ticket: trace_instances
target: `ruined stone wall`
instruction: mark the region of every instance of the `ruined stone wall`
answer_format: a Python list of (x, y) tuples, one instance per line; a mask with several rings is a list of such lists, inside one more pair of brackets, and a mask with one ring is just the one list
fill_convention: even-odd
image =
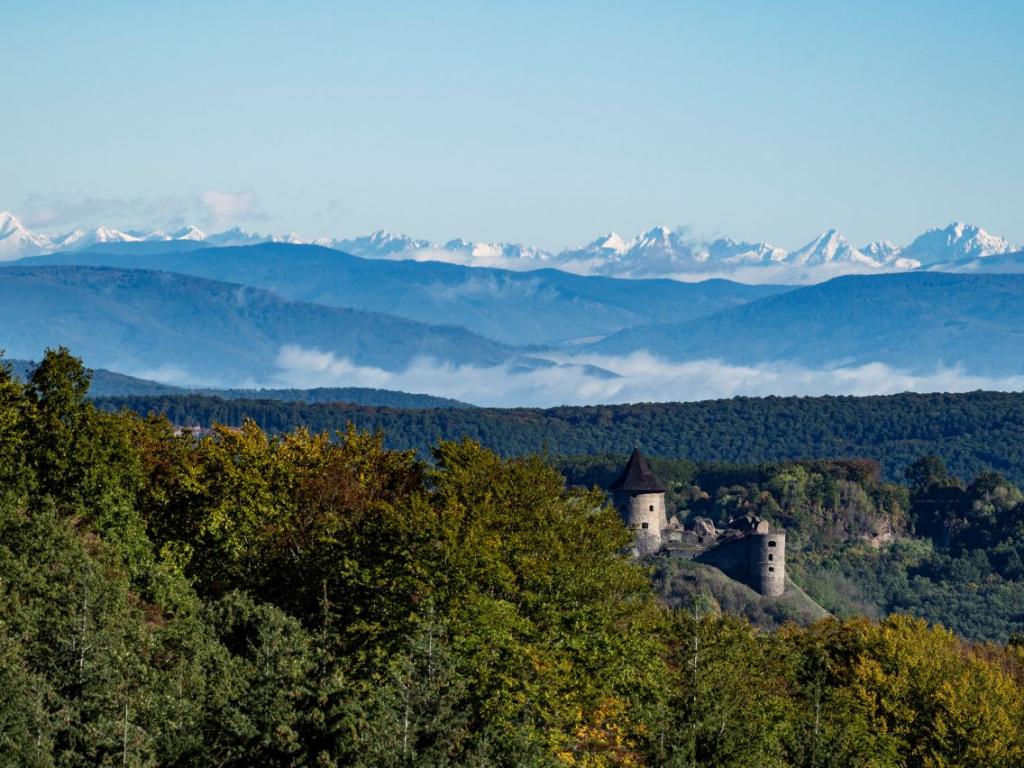
[(750, 584), (750, 560), (749, 537), (742, 537), (724, 541), (716, 546), (697, 555), (693, 560), (715, 566), (731, 578), (746, 584)]
[(735, 539), (725, 541), (717, 546), (691, 556), (696, 561), (715, 566), (731, 578), (746, 584), (764, 596), (774, 597), (782, 595), (785, 589), (785, 532), (775, 533), (754, 533)]

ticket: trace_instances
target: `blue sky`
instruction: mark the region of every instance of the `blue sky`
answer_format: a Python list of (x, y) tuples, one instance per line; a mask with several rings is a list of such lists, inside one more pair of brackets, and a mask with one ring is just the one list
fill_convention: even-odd
[(963, 219), (1024, 243), (1024, 56), (1019, 55), (1024, 6), (1021, 2), (560, 2), (556, 3), (124, 2), (4, 2), (5, 28), (0, 60), (5, 76), (0, 134), (6, 153), (0, 178), (0, 204), (42, 231), (86, 223), (145, 227), (190, 220), (211, 229), (236, 223), (262, 231), (297, 231), (306, 236), (359, 234), (381, 226), (433, 239), (521, 240), (559, 249), (612, 229), (628, 235), (656, 224), (690, 225), (699, 233), (766, 239), (789, 249), (834, 226), (858, 243), (885, 237), (901, 244), (925, 228)]

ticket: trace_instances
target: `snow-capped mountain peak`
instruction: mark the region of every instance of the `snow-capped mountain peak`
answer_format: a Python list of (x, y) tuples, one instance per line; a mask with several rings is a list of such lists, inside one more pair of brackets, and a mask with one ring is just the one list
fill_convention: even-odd
[(205, 241), (208, 236), (204, 231), (193, 225), (187, 225), (169, 234), (169, 239), (174, 240), (184, 240)]
[(27, 235), (28, 231), (16, 217), (8, 211), (4, 211), (0, 213), (0, 238), (5, 238), (18, 233)]
[(125, 242), (137, 242), (147, 239), (143, 236), (130, 234), (121, 230), (101, 226), (90, 230), (82, 230), (78, 229), (62, 235), (44, 235), (45, 242), (39, 251), (69, 250), (73, 249), (78, 250), (101, 244)]
[(1007, 253), (1017, 249), (1006, 240), (978, 227), (961, 222), (954, 222), (943, 229), (930, 229), (918, 237), (900, 253), (903, 257), (913, 259), (926, 266), (944, 262), (975, 258), (980, 258)]
[(618, 233), (611, 232), (598, 238), (575, 250), (574, 253), (593, 255), (607, 258), (619, 256), (628, 251), (633, 241), (626, 241)]
[(657, 226), (642, 233), (629, 243), (628, 255), (636, 260), (653, 259), (666, 259), (673, 262), (690, 259), (692, 255), (691, 243), (681, 233), (664, 226)]
[(236, 226), (222, 232), (209, 235), (204, 238), (205, 244), (215, 247), (227, 247), (252, 245), (260, 243), (267, 242), (268, 238), (260, 234), (248, 232)]
[(594, 241), (593, 245), (602, 250), (617, 254), (621, 254), (627, 250), (629, 245), (621, 236), (614, 232), (611, 232), (606, 235)]
[(349, 239), (335, 239), (328, 241), (331, 247), (359, 256), (371, 258), (391, 257), (404, 252), (421, 250), (433, 247), (432, 242), (425, 240), (416, 240), (405, 235), (391, 233), (386, 229), (380, 229), (367, 235)]
[(815, 266), (839, 262), (857, 263), (876, 267), (881, 266), (880, 262), (853, 247), (847, 239), (835, 229), (829, 229), (799, 249), (788, 254), (785, 261), (795, 266)]
[(42, 252), (47, 246), (46, 237), (31, 233), (11, 212), (0, 212), (0, 260), (7, 260), (30, 254)]
[(858, 250), (879, 263), (889, 263), (896, 259), (900, 253), (900, 248), (888, 240), (872, 241)]
[(700, 261), (707, 263), (734, 265), (749, 264), (753, 265), (774, 263), (783, 261), (788, 254), (785, 250), (764, 242), (751, 242), (737, 241), (731, 238), (719, 238), (705, 245), (695, 252), (694, 257)]
[(637, 238), (637, 244), (648, 243), (654, 243), (665, 244), (671, 241), (673, 233), (672, 229), (659, 225), (641, 233)]
[(61, 249), (67, 249), (77, 247), (89, 233), (81, 229), (76, 229), (65, 234), (49, 236), (48, 243), (51, 247)]
[(117, 229), (100, 226), (86, 233), (85, 238), (86, 239), (96, 243), (127, 242), (142, 241), (142, 237), (132, 235), (121, 230)]

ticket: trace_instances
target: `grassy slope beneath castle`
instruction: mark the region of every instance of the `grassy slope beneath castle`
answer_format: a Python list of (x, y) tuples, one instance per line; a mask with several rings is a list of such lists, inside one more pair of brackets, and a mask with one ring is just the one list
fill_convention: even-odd
[(686, 560), (665, 557), (652, 560), (655, 585), (663, 601), (672, 608), (695, 609), (702, 613), (710, 611), (742, 616), (756, 626), (766, 630), (775, 629), (790, 621), (806, 626), (830, 614), (787, 577), (786, 593), (778, 598), (764, 597), (748, 586), (731, 578), (713, 566)]

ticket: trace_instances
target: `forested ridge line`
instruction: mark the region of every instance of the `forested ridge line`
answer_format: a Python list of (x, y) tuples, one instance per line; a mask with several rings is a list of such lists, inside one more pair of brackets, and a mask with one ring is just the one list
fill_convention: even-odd
[(199, 396), (100, 398), (95, 402), (103, 409), (165, 414), (174, 424), (239, 424), (249, 417), (267, 431), (278, 434), (302, 425), (316, 431), (344, 429), (348, 422), (364, 430), (383, 430), (388, 448), (413, 448), (425, 457), (436, 440), (469, 437), (505, 457), (540, 452), (562, 455), (628, 454), (637, 445), (650, 455), (748, 464), (791, 459), (836, 458), (870, 458), (880, 462), (887, 478), (902, 480), (902, 470), (924, 455), (938, 455), (954, 474), (968, 478), (986, 470), (996, 470), (1018, 483), (1024, 483), (1024, 394), (978, 391), (958, 394), (906, 394), (860, 397), (849, 396), (737, 398), (697, 402), (512, 409), (481, 408), (462, 410), (436, 409), (419, 410), (334, 404), (281, 403), (253, 400), (228, 400)]
[[(89, 376), (68, 352), (51, 350), (24, 385), (0, 369), (0, 763), (43, 768), (71, 766), (492, 767), (793, 766), (797, 768), (968, 766), (1015, 768), (1024, 763), (1024, 641), (970, 643), (919, 618), (854, 619), (762, 632), (700, 600), (675, 611), (656, 602), (647, 568), (624, 555), (630, 536), (601, 492), (573, 487), (541, 456), (504, 459), (471, 441), (438, 443), (428, 463), (411, 451), (387, 450), (379, 436), (350, 430), (335, 438), (301, 429), (273, 436), (251, 422), (204, 436), (175, 435), (166, 419), (100, 411), (87, 399)], [(792, 515), (790, 499), (841, 498), (862, 485), (872, 495), (862, 514), (892, 518), (918, 495), (982, 516), (966, 529), (968, 537), (1006, 534), (1022, 498), (993, 477), (965, 489), (933, 459), (918, 464), (910, 497), (888, 489), (866, 464), (791, 467), (745, 475), (784, 496), (729, 497), (679, 489), (679, 500), (721, 511), (755, 502), (767, 513)], [(716, 484), (709, 470), (679, 465), (679, 479)]]

